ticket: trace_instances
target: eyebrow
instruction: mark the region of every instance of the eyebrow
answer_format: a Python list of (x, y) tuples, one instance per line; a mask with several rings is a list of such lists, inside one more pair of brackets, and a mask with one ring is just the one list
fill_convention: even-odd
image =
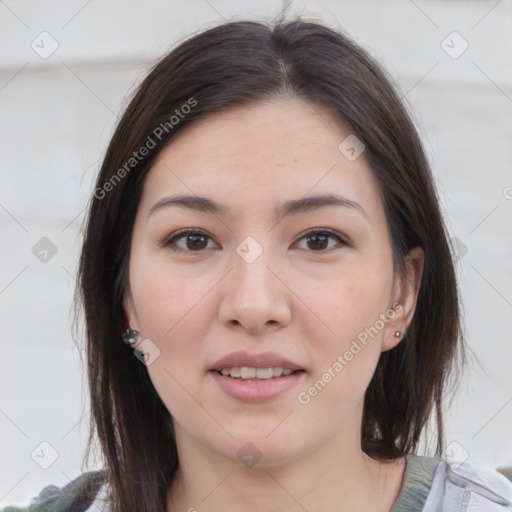
[[(275, 219), (279, 221), (288, 216), (304, 213), (327, 207), (344, 207), (357, 211), (368, 218), (367, 214), (363, 207), (355, 201), (335, 194), (311, 196), (287, 201), (274, 210)], [(220, 204), (209, 198), (195, 195), (175, 195), (177, 196), (166, 197), (158, 201), (148, 212), (148, 217), (156, 211), (168, 207), (174, 206), (204, 213), (210, 213), (222, 216), (227, 216), (230, 212), (228, 208)]]

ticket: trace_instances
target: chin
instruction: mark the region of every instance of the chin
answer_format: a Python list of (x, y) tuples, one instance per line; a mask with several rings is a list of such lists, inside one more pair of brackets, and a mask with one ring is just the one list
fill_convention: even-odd
[(250, 469), (281, 466), (290, 463), (304, 455), (298, 447), (301, 443), (290, 436), (288, 432), (283, 431), (281, 436), (273, 434), (268, 435), (269, 429), (264, 432), (260, 433), (247, 434), (236, 436), (223, 446), (210, 446), (220, 455)]

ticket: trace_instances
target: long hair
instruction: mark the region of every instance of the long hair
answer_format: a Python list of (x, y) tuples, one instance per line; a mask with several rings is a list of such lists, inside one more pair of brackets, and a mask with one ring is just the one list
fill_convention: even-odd
[(282, 96), (294, 97), (325, 108), (351, 127), (351, 131), (365, 144), (365, 155), (379, 188), (389, 228), (395, 271), (402, 272), (407, 252), (419, 245), (425, 252), (424, 271), (414, 317), (402, 341), (393, 349), (382, 354), (365, 396), (361, 436), (361, 449), (372, 458), (383, 460), (400, 457), (417, 449), (421, 435), (435, 411), (437, 432), (436, 456), (443, 451), (443, 399), (448, 377), (463, 341), (456, 278), (446, 230), (440, 211), (432, 174), (417, 132), (393, 84), (374, 59), (339, 30), (299, 19), (272, 23), (249, 21), (227, 22), (188, 37), (158, 62), (137, 88), (118, 123), (103, 160), (85, 221), (84, 242), (79, 264), (77, 295), (85, 317), (87, 363), (91, 411), (91, 430), (87, 451), (97, 436), (111, 491), (112, 510), (165, 511), (166, 492), (179, 465), (171, 416), (152, 385), (146, 369), (122, 341), (122, 331), (128, 327), (122, 304), (127, 285), (131, 237), (144, 179), (160, 151), (186, 126), (223, 109)]

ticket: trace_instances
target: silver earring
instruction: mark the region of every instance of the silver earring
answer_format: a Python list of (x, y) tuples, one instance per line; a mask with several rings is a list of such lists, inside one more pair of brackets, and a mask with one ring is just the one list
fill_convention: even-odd
[(139, 336), (139, 332), (138, 331), (127, 328), (125, 332), (123, 333), (122, 337), (124, 342), (128, 345), (132, 345), (137, 342), (138, 336)]
[(395, 333), (395, 337), (397, 337), (397, 338), (401, 336), (401, 332), (400, 331), (396, 331)]

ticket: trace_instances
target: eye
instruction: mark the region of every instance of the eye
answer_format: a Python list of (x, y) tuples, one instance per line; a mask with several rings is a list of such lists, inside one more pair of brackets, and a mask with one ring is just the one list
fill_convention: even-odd
[(339, 234), (328, 230), (313, 230), (305, 234), (300, 240), (305, 240), (309, 248), (313, 250), (313, 252), (325, 252), (326, 249), (331, 249), (333, 246), (329, 246), (329, 239), (335, 240), (339, 243), (335, 244), (334, 243), (334, 247), (339, 246), (344, 246), (348, 244)]
[[(161, 245), (174, 251), (191, 252), (199, 252), (212, 247), (207, 245), (211, 238), (207, 233), (199, 230), (186, 229), (176, 232), (164, 241)], [(344, 246), (349, 244), (337, 233), (326, 229), (308, 231), (299, 241), (306, 240), (308, 248), (315, 252), (324, 252), (328, 249), (338, 246)], [(338, 242), (330, 245), (329, 239)]]
[(208, 247), (208, 240), (211, 240), (210, 236), (202, 231), (188, 229), (186, 230), (179, 231), (163, 242), (162, 246), (169, 248), (174, 251), (195, 252), (199, 252), (210, 247)]

